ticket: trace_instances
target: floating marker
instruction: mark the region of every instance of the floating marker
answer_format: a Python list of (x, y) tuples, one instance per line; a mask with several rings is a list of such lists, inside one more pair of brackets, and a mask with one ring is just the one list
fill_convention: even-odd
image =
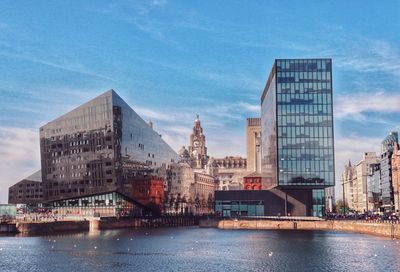
[(270, 258), (273, 254), (273, 252), (270, 252), (268, 255)]
[(134, 238), (130, 238), (131, 242), (133, 239)]
[(375, 257), (377, 257), (377, 254), (374, 254)]
[(97, 246), (94, 246), (95, 251), (97, 248)]
[(119, 238), (115, 239), (118, 241), (119, 241)]
[(19, 250), (20, 249), (23, 247), (19, 246)]
[(75, 244), (74, 247), (75, 248), (78, 246)]
[(53, 249), (54, 249), (54, 246), (50, 247)]

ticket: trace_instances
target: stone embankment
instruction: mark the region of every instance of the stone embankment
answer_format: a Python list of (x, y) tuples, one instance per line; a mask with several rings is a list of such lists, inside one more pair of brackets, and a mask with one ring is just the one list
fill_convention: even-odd
[(55, 234), (63, 232), (77, 232), (96, 231), (109, 229), (128, 228), (149, 228), (172, 227), (189, 226), (198, 225), (198, 218), (192, 217), (177, 217), (147, 218), (107, 218), (93, 219), (81, 221), (67, 221), (45, 222), (18, 222), (16, 225), (17, 231), (25, 235), (44, 235)]
[(262, 220), (241, 220), (219, 219), (212, 219), (208, 220), (202, 220), (198, 223), (200, 227), (212, 227), (222, 229), (245, 229), (268, 230), (323, 230), (336, 231), (351, 232), (381, 236), (393, 238), (400, 238), (400, 224), (394, 224), (389, 222), (383, 223), (359, 221), (346, 221), (348, 220), (338, 221), (333, 220), (325, 221), (284, 221)]

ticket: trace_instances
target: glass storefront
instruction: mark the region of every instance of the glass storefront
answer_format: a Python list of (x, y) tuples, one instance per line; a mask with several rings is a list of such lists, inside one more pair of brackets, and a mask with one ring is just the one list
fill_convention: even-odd
[(247, 216), (264, 216), (264, 202), (256, 200), (257, 201), (234, 201), (229, 200), (225, 201), (216, 201), (215, 208), (215, 212), (220, 215), (224, 217)]
[(84, 197), (65, 200), (51, 202), (50, 204), (53, 211), (59, 213), (57, 214), (84, 216), (127, 216), (142, 215), (143, 212), (141, 207), (137, 206), (121, 195), (115, 192), (103, 194)]

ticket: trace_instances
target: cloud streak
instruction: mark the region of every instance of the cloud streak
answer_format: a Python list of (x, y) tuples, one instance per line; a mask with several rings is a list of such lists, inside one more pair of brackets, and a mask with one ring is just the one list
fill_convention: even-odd
[(358, 120), (367, 120), (366, 112), (391, 113), (395, 113), (400, 112), (400, 94), (389, 94), (381, 91), (374, 93), (368, 92), (369, 93), (363, 92), (353, 94), (343, 95), (338, 96), (335, 102), (335, 117), (341, 119), (348, 118)]

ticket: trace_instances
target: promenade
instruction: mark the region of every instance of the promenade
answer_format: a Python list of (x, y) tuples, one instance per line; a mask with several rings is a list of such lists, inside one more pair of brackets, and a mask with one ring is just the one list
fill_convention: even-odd
[(378, 221), (356, 220), (323, 220), (319, 219), (315, 220), (309, 220), (312, 218), (302, 218), (298, 218), (282, 219), (281, 220), (266, 218), (220, 219), (208, 219), (200, 220), (199, 227), (209, 227), (223, 229), (234, 229), (279, 230), (313, 230), (336, 231), (360, 233), (399, 239), (400, 237), (400, 225), (398, 221)]

